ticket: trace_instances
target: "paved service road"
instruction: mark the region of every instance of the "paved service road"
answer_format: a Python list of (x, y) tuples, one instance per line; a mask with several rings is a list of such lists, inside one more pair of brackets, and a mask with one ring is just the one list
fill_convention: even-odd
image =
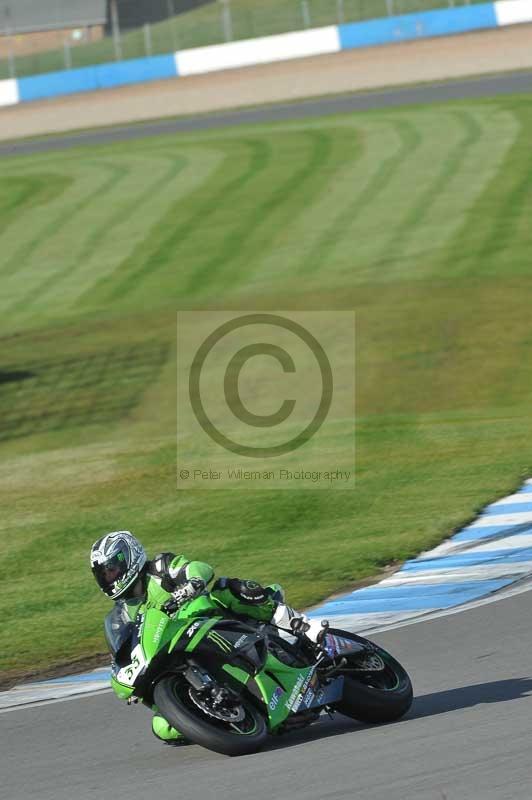
[(460, 99), (490, 97), (503, 94), (532, 93), (532, 72), (519, 72), (481, 78), (463, 79), (458, 81), (360, 93), (289, 103), (285, 103), (187, 118), (178, 118), (134, 125), (120, 126), (78, 133), (60, 135), (38, 140), (29, 140), (0, 144), (0, 156), (18, 155), (54, 151), (77, 146), (90, 146), (166, 134), (218, 129), (222, 127), (310, 118), (319, 116), (446, 101)]
[(127, 800), (184, 798), (252, 800), (348, 800), (520, 800), (532, 796), (530, 753), (532, 746), (532, 679), (530, 619), (532, 615), (532, 591), (474, 609), (402, 628), (374, 637), (402, 660), (413, 677), (416, 699), (407, 719), (381, 727), (363, 726), (339, 716), (319, 723), (304, 731), (281, 738), (260, 754), (232, 759), (192, 746), (175, 749), (161, 744), (149, 733), (149, 713), (144, 707), (126, 707), (110, 693), (0, 715), (2, 795), (10, 800), (87, 800), (97, 797)]

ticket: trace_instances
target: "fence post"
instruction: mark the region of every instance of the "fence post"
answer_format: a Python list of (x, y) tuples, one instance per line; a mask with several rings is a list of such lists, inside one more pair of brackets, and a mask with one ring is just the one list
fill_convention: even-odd
[(221, 20), (223, 36), (225, 41), (228, 42), (233, 40), (233, 35), (231, 11), (230, 0), (220, 0), (221, 4)]
[(117, 0), (110, 0), (111, 23), (112, 27), (113, 42), (114, 46), (115, 60), (122, 60), (122, 52), (119, 22), (117, 3)]
[(10, 7), (5, 7), (4, 34), (7, 43), (8, 55), (8, 67), (9, 77), (12, 79), (16, 78), (16, 64), (13, 49), (13, 41), (10, 22)]
[(308, 0), (301, 0), (301, 9), (303, 21), (304, 28), (311, 28), (311, 21), (310, 10)]
[(394, 14), (394, 0), (386, 0), (386, 5), (387, 15), (389, 16), (393, 16)]
[(13, 50), (12, 43), (12, 39), (11, 35), (7, 35), (8, 43), (8, 66), (9, 76), (12, 80), (16, 78), (16, 63), (15, 56)]
[(344, 24), (345, 22), (344, 4), (344, 0), (337, 0), (337, 23), (340, 24)]
[(152, 52), (151, 27), (149, 23), (145, 23), (143, 26), (144, 39), (145, 53), (147, 57), (151, 56)]
[(63, 38), (63, 51), (65, 68), (68, 70), (72, 68), (72, 62), (70, 44), (68, 39), (68, 35)]
[(178, 38), (176, 35), (176, 30), (175, 9), (173, 0), (167, 0), (167, 8), (172, 41), (172, 46), (174, 51), (178, 51)]

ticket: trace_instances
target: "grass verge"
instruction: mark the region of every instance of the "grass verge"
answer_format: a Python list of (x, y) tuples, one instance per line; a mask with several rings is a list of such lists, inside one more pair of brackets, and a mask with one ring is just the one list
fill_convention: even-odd
[[(529, 317), (532, 190), (529, 139), (532, 111), (529, 98), (500, 98), (175, 136), (7, 159), (0, 188), (0, 320), (1, 576), (4, 589), (1, 669), (11, 672), (94, 655), (103, 649), (101, 620), (109, 605), (97, 590), (88, 567), (89, 544), (106, 529), (133, 529), (152, 552), (167, 548), (211, 561), (218, 572), (283, 582), (293, 605), (307, 605), (439, 542), (491, 500), (513, 489), (532, 468), (531, 339)], [(353, 492), (235, 490), (175, 492), (175, 309), (355, 309), (357, 313), (357, 486)], [(330, 450), (342, 453), (342, 434), (356, 422), (341, 419)]]

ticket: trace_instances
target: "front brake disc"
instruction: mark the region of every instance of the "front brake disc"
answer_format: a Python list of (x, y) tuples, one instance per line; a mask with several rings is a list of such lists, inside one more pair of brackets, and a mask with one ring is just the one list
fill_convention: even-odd
[(239, 722), (245, 719), (245, 713), (242, 706), (228, 708), (223, 706), (215, 708), (208, 702), (208, 698), (201, 697), (199, 693), (192, 687), (189, 687), (189, 697), (197, 707), (207, 715), (225, 722), (232, 723)]
[(356, 662), (352, 667), (354, 670), (367, 672), (372, 671), (381, 671), (385, 668), (385, 664), (382, 658), (377, 653), (373, 652), (367, 654), (361, 659)]

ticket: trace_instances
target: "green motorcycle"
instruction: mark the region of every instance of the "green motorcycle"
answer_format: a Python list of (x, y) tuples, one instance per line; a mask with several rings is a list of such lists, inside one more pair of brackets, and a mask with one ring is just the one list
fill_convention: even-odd
[(365, 722), (380, 723), (398, 719), (409, 710), (412, 700), (412, 687), (408, 674), (394, 658), (379, 646), (355, 634), (333, 629), (324, 621), (317, 645), (301, 634), (285, 638), (275, 626), (214, 615), (205, 616), (205, 600), (201, 597), (176, 610), (170, 603), (161, 609), (144, 602), (117, 604), (105, 621), (106, 636), (113, 655), (111, 683), (118, 697), (131, 703), (139, 700), (159, 713), (189, 740), (219, 753), (233, 756), (257, 752), (269, 736), (306, 726), (316, 721), (322, 712), (338, 712)]

